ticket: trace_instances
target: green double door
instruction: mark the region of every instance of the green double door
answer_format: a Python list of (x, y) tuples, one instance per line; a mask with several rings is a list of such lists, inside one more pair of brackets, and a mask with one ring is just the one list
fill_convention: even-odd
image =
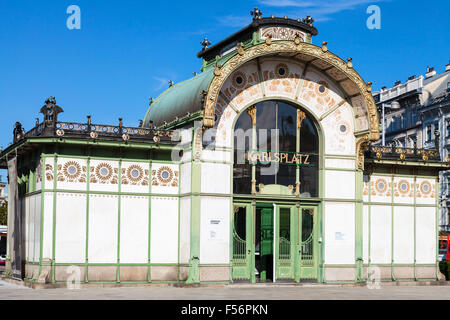
[(234, 280), (248, 280), (252, 282), (272, 282), (284, 279), (299, 281), (303, 279), (317, 279), (319, 250), (318, 240), (318, 222), (317, 207), (309, 206), (261, 204), (254, 206), (250, 204), (236, 204), (233, 217), (232, 258), (232, 276)]

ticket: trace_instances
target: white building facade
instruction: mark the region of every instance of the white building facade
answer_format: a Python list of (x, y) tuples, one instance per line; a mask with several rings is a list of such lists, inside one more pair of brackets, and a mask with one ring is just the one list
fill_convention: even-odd
[(191, 79), (172, 86), (152, 103), (141, 128), (100, 125), (57, 121), (57, 113), (62, 111), (51, 98), (43, 108), (44, 122), (26, 133), (18, 126), (15, 131), (15, 143), (0, 154), (1, 166), (9, 169), (10, 224), (17, 232), (8, 239), (7, 269), (11, 277), (20, 277), (34, 284), (65, 284), (75, 274), (82, 283), (208, 283), (310, 281), (322, 283), (366, 282), (375, 267), (382, 281), (441, 279), (438, 267), (438, 171), (449, 168), (433, 150), (415, 150), (369, 147), (380, 138), (378, 115), (370, 87), (354, 69), (351, 59), (345, 61), (330, 52), (324, 42), (321, 47), (312, 44), (312, 36), (318, 34), (310, 19), (264, 18), (256, 14), (252, 24), (221, 42), (198, 53), (203, 60), (203, 72)]

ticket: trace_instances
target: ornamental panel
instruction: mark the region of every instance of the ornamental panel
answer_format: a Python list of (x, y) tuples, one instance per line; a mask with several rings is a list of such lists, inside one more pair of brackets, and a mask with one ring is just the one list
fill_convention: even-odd
[(121, 192), (140, 193), (149, 193), (149, 184), (150, 178), (149, 163), (141, 162), (122, 162), (121, 175)]
[(151, 169), (151, 183), (152, 193), (157, 194), (177, 194), (179, 189), (179, 166), (177, 165), (165, 164), (153, 163)]
[(94, 160), (90, 160), (90, 190), (95, 191), (118, 192), (119, 174), (119, 165), (118, 161)]

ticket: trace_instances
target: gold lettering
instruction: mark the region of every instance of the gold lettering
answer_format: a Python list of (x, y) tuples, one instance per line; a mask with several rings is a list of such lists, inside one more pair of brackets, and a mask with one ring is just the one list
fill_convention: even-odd
[(275, 160), (274, 162), (280, 162), (280, 154), (278, 153), (276, 153), (274, 154)]
[(288, 155), (289, 154), (283, 153), (282, 152), (280, 162), (283, 162), (283, 160), (286, 161), (288, 156)]
[(294, 154), (292, 159), (291, 163), (295, 163), (294, 162), (297, 164), (299, 164), (299, 159), (298, 161), (297, 155)]
[(261, 159), (262, 162), (269, 162), (268, 157), (268, 153), (266, 152), (262, 152)]
[(309, 160), (309, 155), (305, 155), (306, 158), (304, 162), (305, 165), (309, 165), (311, 163), (307, 160)]

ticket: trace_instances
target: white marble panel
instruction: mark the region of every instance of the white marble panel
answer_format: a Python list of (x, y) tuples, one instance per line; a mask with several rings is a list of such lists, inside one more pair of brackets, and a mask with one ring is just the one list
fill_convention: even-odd
[(351, 199), (355, 199), (355, 172), (337, 171), (325, 170), (325, 198)]
[(160, 197), (151, 197), (151, 204), (151, 263), (178, 263), (178, 198)]
[(57, 263), (84, 263), (86, 259), (86, 212), (87, 200), (85, 194), (68, 193), (64, 194), (59, 193), (57, 198), (56, 215), (55, 250), (55, 259)]
[(208, 197), (201, 197), (201, 220), (200, 224), (201, 228), (200, 241), (200, 264), (228, 264), (230, 261), (230, 213), (230, 198)]
[(121, 199), (120, 226), (120, 263), (148, 263), (149, 231), (149, 198), (145, 196), (122, 196)]
[(337, 203), (327, 202), (324, 207), (325, 239), (325, 264), (355, 264), (355, 205), (352, 203)]
[(437, 241), (436, 220), (436, 208), (418, 207), (416, 209), (416, 262), (419, 264), (432, 264), (436, 263), (436, 245)]
[(117, 256), (118, 212), (118, 197), (114, 195), (90, 195), (89, 204), (89, 222), (88, 255), (89, 263), (117, 263)]
[(394, 232), (394, 263), (399, 264), (410, 264), (414, 263), (414, 207), (406, 207), (394, 207), (394, 226), (393, 224)]
[(392, 239), (391, 235), (392, 231), (392, 211), (391, 213), (392, 207), (390, 206), (385, 206), (373, 205), (371, 208), (371, 221), (370, 226), (371, 230), (370, 239), (370, 253), (371, 263), (376, 264), (390, 264), (392, 255)]

